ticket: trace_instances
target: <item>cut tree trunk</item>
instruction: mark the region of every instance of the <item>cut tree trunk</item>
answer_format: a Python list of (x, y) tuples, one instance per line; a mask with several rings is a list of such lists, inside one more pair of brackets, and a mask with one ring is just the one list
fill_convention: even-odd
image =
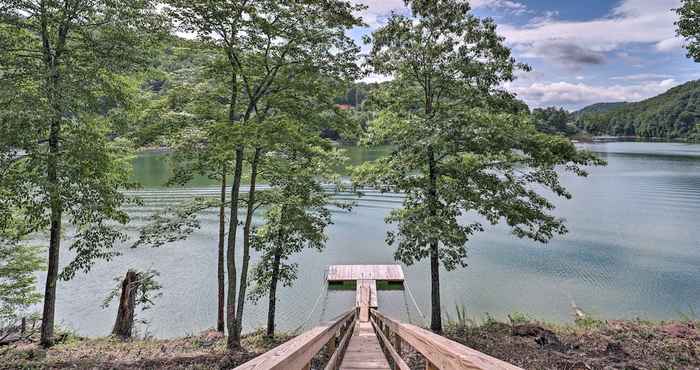
[(116, 320), (111, 334), (124, 340), (129, 339), (132, 337), (134, 318), (136, 292), (138, 287), (138, 276), (136, 272), (132, 270), (129, 270), (121, 284), (121, 292)]

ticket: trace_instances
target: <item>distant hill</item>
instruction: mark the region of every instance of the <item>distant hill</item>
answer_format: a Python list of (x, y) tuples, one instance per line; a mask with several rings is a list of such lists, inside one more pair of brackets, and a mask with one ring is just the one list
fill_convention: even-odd
[(625, 102), (613, 102), (609, 103), (598, 103), (587, 106), (578, 111), (574, 112), (575, 115), (581, 115), (591, 113), (605, 113), (610, 111), (621, 107), (629, 103)]
[(692, 81), (675, 87), (660, 95), (643, 101), (632, 103), (600, 103), (585, 108), (575, 113), (575, 122), (577, 127), (593, 134), (598, 134), (618, 136), (635, 136), (649, 138), (695, 139), (700, 137), (700, 81)]

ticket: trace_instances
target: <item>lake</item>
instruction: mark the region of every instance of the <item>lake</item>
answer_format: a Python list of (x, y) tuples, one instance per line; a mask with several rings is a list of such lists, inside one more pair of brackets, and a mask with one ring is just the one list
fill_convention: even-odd
[[(563, 180), (575, 197), (571, 200), (557, 201), (556, 215), (567, 219), (570, 232), (544, 245), (514, 238), (505, 227), (496, 226), (473, 238), (469, 246), (469, 267), (442, 273), (443, 310), (454, 316), (455, 306), (463, 305), (471, 317), (482, 320), (488, 314), (500, 319), (517, 310), (537, 319), (563, 322), (572, 320), (572, 303), (596, 317), (611, 318), (677, 319), (692, 311), (700, 311), (700, 145), (625, 142), (583, 145), (608, 161), (608, 167), (593, 168), (588, 179), (565, 175)], [(202, 213), (202, 228), (188, 239), (159, 248), (123, 249), (123, 255), (112, 261), (95, 265), (90, 273), (77, 275), (71, 282), (58, 282), (57, 321), (87, 336), (109, 335), (117, 307), (99, 308), (117, 276), (123, 276), (128, 268), (153, 268), (159, 271), (163, 294), (154, 307), (138, 316), (150, 322), (140, 330), (159, 337), (180, 336), (213, 327), (216, 321), (216, 294), (217, 210)], [(308, 327), (348, 309), (354, 302), (354, 291), (325, 290), (324, 270), (329, 264), (393, 263), (393, 249), (384, 243), (387, 227), (383, 220), (390, 210), (401, 205), (402, 195), (370, 192), (358, 200), (353, 212), (334, 211), (334, 225), (327, 230), (328, 242), (324, 252), (308, 251), (294, 259), (300, 266), (298, 282), (278, 292), (279, 329)], [(143, 206), (128, 208), (132, 218), (131, 233), (153, 212), (194, 196), (217, 195), (216, 185), (206, 178), (197, 178), (188, 187), (167, 188), (163, 186), (169, 175), (169, 165), (165, 154), (141, 154), (135, 161), (135, 175), (145, 188), (133, 193), (143, 198)], [(413, 266), (405, 266), (407, 290), (380, 291), (379, 298), (380, 309), (408, 321), (422, 323), (421, 313), (429, 317), (429, 268), (426, 260)], [(267, 302), (263, 300), (257, 305), (249, 304), (244, 321), (246, 330), (264, 326)], [(351, 148), (349, 154), (353, 163), (374, 159), (386, 152), (386, 148), (365, 149)], [(63, 252), (62, 263), (68, 262), (69, 253)], [(350, 193), (341, 198), (354, 198)]]

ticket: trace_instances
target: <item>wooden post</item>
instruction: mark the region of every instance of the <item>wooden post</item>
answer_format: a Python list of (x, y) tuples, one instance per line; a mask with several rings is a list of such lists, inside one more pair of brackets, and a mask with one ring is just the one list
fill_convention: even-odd
[(327, 343), (326, 348), (326, 352), (329, 358), (331, 357), (336, 350), (337, 348), (336, 341), (337, 333), (335, 333), (331, 338), (329, 342)]
[(393, 346), (396, 352), (400, 355), (402, 354), (401, 345), (402, 345), (402, 341), (400, 337), (396, 332), (393, 336), (394, 340)]
[(304, 366), (302, 370), (311, 370), (311, 363), (308, 363), (308, 364)]

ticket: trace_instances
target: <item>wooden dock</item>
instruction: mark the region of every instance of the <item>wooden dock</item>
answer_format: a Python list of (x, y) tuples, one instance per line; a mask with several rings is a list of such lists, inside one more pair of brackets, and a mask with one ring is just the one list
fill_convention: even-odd
[(402, 347), (405, 343), (425, 358), (426, 370), (523, 370), (518, 367), (489, 356), (419, 327), (401, 322), (391, 318), (378, 311), (377, 281), (404, 282), (404, 275), (400, 265), (334, 265), (329, 267), (327, 277), (329, 282), (356, 281), (356, 300), (355, 307), (335, 320), (312, 329), (252, 360), (236, 368), (235, 370), (311, 370), (311, 361), (324, 349), (330, 356), (323, 370), (410, 370), (406, 363), (402, 358)]
[(362, 279), (379, 281), (400, 282), (404, 282), (404, 274), (400, 265), (331, 265), (328, 269), (327, 280), (330, 282), (357, 281)]
[(340, 366), (340, 370), (390, 370), (390, 366), (383, 352), (378, 339), (370, 322), (358, 322), (355, 327), (355, 331), (351, 338)]

